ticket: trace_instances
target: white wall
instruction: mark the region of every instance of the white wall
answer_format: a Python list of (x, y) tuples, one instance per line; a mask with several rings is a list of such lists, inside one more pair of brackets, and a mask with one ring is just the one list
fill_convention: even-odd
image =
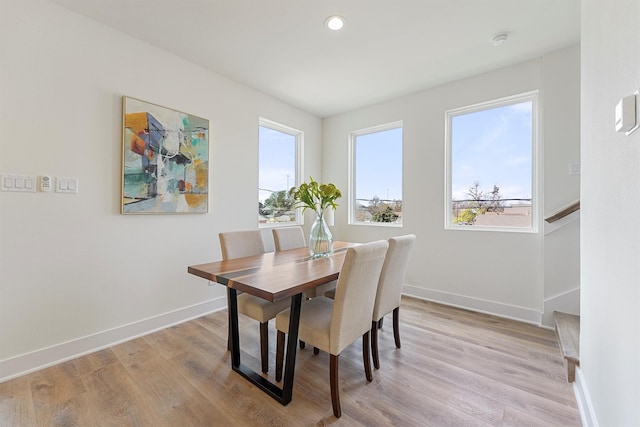
[(577, 373), (577, 386), (591, 420), (587, 425), (615, 426), (640, 426), (640, 223), (635, 216), (640, 210), (640, 131), (628, 136), (614, 133), (614, 108), (620, 98), (631, 94), (640, 87), (640, 3), (636, 0), (618, 0), (611, 2), (596, 0), (582, 0), (582, 169), (581, 272), (582, 290), (581, 305), (580, 368)]
[[(220, 231), (257, 227), (257, 127), (259, 115), (305, 131), (305, 173), (320, 176), (321, 120), (78, 15), (44, 1), (3, 3), (0, 23), (0, 172), (75, 177), (79, 178), (79, 195), (36, 193), (0, 193), (0, 379), (155, 328), (226, 305), (222, 286), (208, 287), (206, 281), (186, 274), (187, 266), (221, 258), (217, 235)], [(127, 95), (210, 119), (210, 213), (194, 215), (121, 216), (120, 211), (122, 95)]]
[[(543, 57), (544, 118), (543, 122), (544, 142), (544, 218), (548, 217), (580, 198), (580, 175), (569, 175), (569, 163), (580, 163), (580, 52), (578, 46), (550, 53)], [(549, 327), (554, 327), (553, 310), (580, 315), (579, 297), (580, 291), (580, 252), (579, 248), (580, 218), (580, 211), (554, 224), (544, 223), (543, 261), (544, 283), (543, 324)]]
[[(539, 234), (444, 230), (444, 171), (445, 110), (540, 89), (541, 121), (541, 160), (544, 173), (553, 175), (552, 182), (543, 184), (544, 204), (562, 208), (577, 199), (579, 191), (578, 177), (568, 177), (566, 160), (579, 161), (579, 47), (574, 46), (533, 61), (520, 64), (329, 118), (324, 120), (323, 177), (342, 188), (348, 188), (348, 135), (352, 131), (402, 119), (404, 126), (403, 229), (375, 226), (347, 225), (347, 201), (343, 200), (336, 214), (336, 231), (342, 239), (358, 241), (414, 232), (418, 237), (412, 261), (409, 268), (405, 293), (536, 323), (541, 321), (544, 295), (543, 246), (542, 223)], [(573, 270), (577, 273), (578, 256), (573, 256)], [(563, 115), (561, 124), (552, 117)], [(557, 156), (561, 158), (555, 162), (546, 159)], [(577, 232), (568, 238), (577, 239)]]

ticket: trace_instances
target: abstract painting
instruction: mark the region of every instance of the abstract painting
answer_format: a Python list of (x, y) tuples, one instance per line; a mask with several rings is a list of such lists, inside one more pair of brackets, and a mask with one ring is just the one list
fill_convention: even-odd
[(129, 97), (123, 96), (122, 213), (129, 214), (207, 213), (208, 209), (209, 121), (199, 117)]

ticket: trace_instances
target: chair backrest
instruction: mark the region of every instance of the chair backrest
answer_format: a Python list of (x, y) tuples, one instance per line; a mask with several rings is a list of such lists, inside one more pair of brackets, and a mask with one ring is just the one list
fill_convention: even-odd
[(262, 236), (260, 230), (247, 230), (245, 231), (241, 231), (225, 232), (219, 233), (219, 237), (223, 260), (233, 259), (261, 254), (265, 252)]
[(411, 253), (415, 243), (416, 236), (412, 234), (396, 237), (389, 238), (389, 248), (386, 254), (385, 259), (380, 276), (378, 286), (372, 318), (373, 321), (377, 321), (400, 305), (402, 287)]
[(369, 330), (371, 326), (371, 315), (374, 305), (378, 282), (388, 245), (387, 241), (381, 240), (349, 248), (346, 253), (344, 263), (339, 276), (334, 299), (332, 316), (330, 328), (330, 338), (329, 349), (330, 353), (336, 355)]
[(306, 247), (306, 241), (302, 227), (298, 226), (293, 227), (273, 228), (272, 231), (276, 251), (281, 251), (298, 248)]

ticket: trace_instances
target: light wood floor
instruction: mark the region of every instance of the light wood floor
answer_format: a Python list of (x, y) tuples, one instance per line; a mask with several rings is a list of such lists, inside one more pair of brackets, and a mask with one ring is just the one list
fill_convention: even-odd
[[(226, 352), (227, 311), (216, 313), (0, 384), (0, 426), (309, 426), (313, 425), (390, 426), (580, 426), (580, 419), (571, 385), (567, 383), (554, 332), (526, 324), (404, 297), (400, 313), (402, 349), (395, 349), (390, 315), (379, 334), (381, 370), (374, 370), (373, 383), (367, 383), (363, 371), (360, 340), (340, 355), (340, 390), (343, 416), (338, 420), (333, 416), (329, 388), (329, 362), (327, 353), (314, 356), (311, 348), (298, 351), (293, 401), (285, 408), (230, 370), (230, 353)], [(241, 347), (248, 353), (259, 355), (258, 323), (241, 318)], [(271, 328), (270, 377), (274, 371), (275, 329)], [(245, 354), (242, 360), (259, 371), (259, 361)]]

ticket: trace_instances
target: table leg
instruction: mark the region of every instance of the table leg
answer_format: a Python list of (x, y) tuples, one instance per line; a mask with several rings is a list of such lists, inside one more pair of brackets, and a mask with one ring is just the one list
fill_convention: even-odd
[(287, 339), (286, 359), (285, 362), (283, 384), (283, 401), (287, 402), (283, 404), (289, 403), (292, 398), (293, 385), (298, 336), (302, 294), (297, 294), (291, 298), (291, 304), (289, 328)]
[(239, 335), (237, 299), (237, 290), (228, 287), (228, 299), (229, 321), (231, 333), (231, 345), (232, 369), (241, 375), (283, 405), (290, 403), (292, 396), (295, 367), (295, 363), (298, 335), (299, 321), (302, 297), (302, 293), (291, 297), (291, 310), (284, 373), (283, 388), (280, 388), (257, 372), (242, 364), (240, 356)]
[(241, 362), (240, 358), (239, 337), (238, 311), (237, 304), (237, 292), (235, 289), (227, 288), (228, 304), (228, 311), (230, 330), (230, 337), (232, 361), (232, 366), (234, 369), (240, 366)]

